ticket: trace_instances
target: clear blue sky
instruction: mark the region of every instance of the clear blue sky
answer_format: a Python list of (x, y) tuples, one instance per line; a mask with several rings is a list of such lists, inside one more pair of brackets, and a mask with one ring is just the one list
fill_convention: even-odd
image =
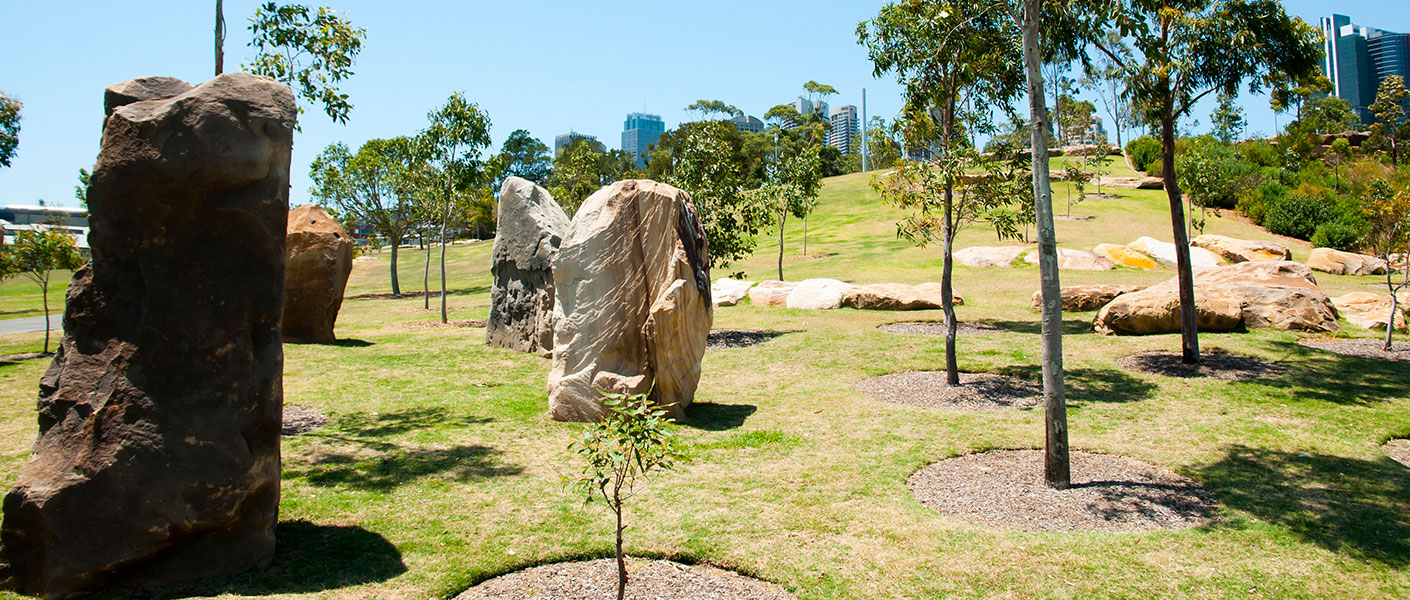
[[(802, 93), (801, 84), (812, 79), (835, 86), (841, 93), (830, 104), (860, 104), (861, 88), (868, 89), (868, 115), (892, 117), (900, 107), (900, 89), (891, 78), (876, 80), (854, 32), (857, 23), (874, 15), (883, 1), (721, 1), (708, 4), (665, 1), (593, 2), (494, 2), (323, 0), (368, 30), (365, 48), (345, 89), (355, 106), (348, 125), (334, 125), (317, 107), (306, 106), (293, 154), (292, 202), (308, 201), (308, 163), (327, 144), (341, 140), (354, 148), (367, 139), (415, 133), (424, 126), (426, 113), (459, 89), (490, 113), (496, 147), (512, 130), (524, 128), (551, 146), (553, 136), (572, 130), (597, 136), (610, 147), (618, 147), (625, 114), (643, 110), (664, 116), (668, 128), (691, 118), (682, 108), (699, 98), (722, 99), (755, 116)], [(11, 169), (0, 169), (0, 204), (31, 204), (42, 198), (54, 204), (77, 205), (72, 193), (78, 169), (93, 164), (100, 140), (102, 91), (105, 85), (144, 75), (171, 75), (196, 83), (211, 77), (213, 1), (131, 0), (122, 2), (2, 0), (0, 10), (6, 60), (0, 68), (0, 89), (24, 102), (19, 151)], [(1289, 11), (1313, 23), (1333, 7), (1359, 23), (1397, 31), (1410, 30), (1410, 1), (1344, 0), (1334, 4), (1289, 0)], [(249, 58), (247, 20), (259, 1), (227, 0), (227, 71)], [(1251, 131), (1273, 132), (1273, 117), (1264, 98), (1244, 98)]]

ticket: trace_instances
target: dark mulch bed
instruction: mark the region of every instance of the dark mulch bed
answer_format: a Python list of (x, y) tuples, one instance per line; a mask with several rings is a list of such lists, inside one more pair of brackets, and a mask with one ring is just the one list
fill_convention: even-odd
[[(791, 600), (797, 597), (778, 585), (705, 565), (689, 565), (659, 560), (628, 559), (628, 581), (626, 598), (637, 600)], [(616, 566), (613, 558), (587, 561), (543, 565), (504, 575), (485, 581), (457, 596), (457, 600), (487, 599), (506, 600), (608, 600), (616, 597)]]
[(942, 513), (984, 526), (1029, 531), (1055, 531), (1092, 530), (1112, 532), (1186, 528), (1210, 523), (1216, 507), (1206, 489), (1186, 478), (1130, 458), (1072, 451), (1072, 487), (1062, 491), (1047, 487), (1043, 480), (1043, 452), (1038, 450), (998, 450), (948, 459), (923, 468), (911, 477), (907, 484), (921, 503)]
[(421, 321), (395, 324), (395, 327), (403, 329), (411, 329), (415, 330), (448, 327), (464, 328), (471, 327), (484, 327), (486, 324), (486, 320), (480, 319), (469, 319), (459, 320), (453, 319), (446, 323), (442, 323), (438, 321)]
[(1168, 352), (1144, 352), (1121, 357), (1116, 363), (1126, 369), (1143, 373), (1172, 377), (1191, 378), (1204, 378), (1234, 381), (1278, 376), (1287, 372), (1287, 367), (1257, 358), (1214, 349), (1202, 353), (1198, 365), (1183, 364), (1181, 354)]
[(1352, 340), (1300, 340), (1301, 345), (1342, 355), (1368, 359), (1381, 360), (1410, 363), (1410, 343), (1402, 342), (1393, 342), (1391, 352), (1385, 352), (1383, 340), (1362, 339)]
[(285, 436), (297, 436), (319, 428), (328, 423), (328, 417), (316, 408), (293, 404), (284, 405), (281, 434)]
[[(884, 324), (878, 327), (882, 331), (893, 333), (923, 335), (947, 335), (947, 325), (942, 321), (904, 321)], [(984, 334), (1010, 331), (1006, 328), (986, 323), (959, 322), (957, 326), (957, 335), (965, 335)]]
[(753, 330), (711, 330), (708, 335), (707, 350), (712, 350), (738, 348), (756, 345), (766, 342), (782, 334), (782, 332)]
[(1389, 457), (1405, 466), (1410, 467), (1410, 439), (1391, 439), (1382, 446), (1383, 451)]
[(32, 353), (26, 353), (11, 355), (0, 356), (0, 362), (16, 362), (41, 358), (49, 358), (54, 356), (54, 353), (50, 352), (34, 352)]
[(857, 385), (857, 389), (870, 399), (890, 403), (924, 407), (975, 410), (1023, 409), (1038, 405), (1042, 400), (1042, 389), (1040, 385), (1020, 379), (991, 373), (960, 373), (960, 386), (954, 387), (947, 384), (945, 371), (913, 371), (896, 373), (864, 380)]

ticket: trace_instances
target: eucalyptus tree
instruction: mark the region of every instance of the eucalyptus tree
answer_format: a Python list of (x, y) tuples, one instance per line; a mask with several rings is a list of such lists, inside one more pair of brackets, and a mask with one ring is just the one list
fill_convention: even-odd
[(685, 110), (699, 113), (702, 120), (706, 119), (713, 115), (723, 115), (727, 118), (742, 115), (742, 111), (736, 107), (719, 100), (700, 99), (684, 108)]
[(1144, 120), (1159, 126), (1162, 149), (1162, 175), (1169, 205), (1177, 259), (1183, 363), (1192, 364), (1200, 362), (1193, 280), (1183, 204), (1175, 166), (1175, 138), (1180, 119), (1188, 117), (1198, 101), (1212, 93), (1235, 94), (1246, 82), (1250, 92), (1259, 93), (1266, 86), (1313, 81), (1321, 53), (1318, 31), (1299, 19), (1289, 16), (1278, 0), (1093, 0), (1087, 4), (1096, 20), (1121, 33), (1139, 57), (1128, 57), (1109, 47), (1104, 38), (1094, 36), (1088, 41), (1112, 62), (1124, 84), (1125, 91)]
[(778, 279), (783, 281), (784, 239), (785, 225), (789, 214), (802, 219), (814, 208), (821, 185), (821, 163), (817, 148), (802, 147), (794, 149), (770, 167), (768, 179), (763, 186), (754, 191), (755, 197), (761, 202), (768, 205), (777, 218), (778, 226)]
[(491, 144), (489, 116), (475, 104), (468, 101), (461, 92), (453, 92), (444, 105), (428, 113), (429, 126), (419, 134), (419, 143), (423, 147), (430, 166), (440, 171), (442, 182), (437, 194), (441, 203), (440, 227), (441, 323), (448, 322), (447, 305), (446, 256), (447, 234), (452, 206), (458, 193), (481, 183), (484, 175), (484, 166), (480, 159), (480, 151)]
[[(249, 46), (255, 49), (256, 54), (252, 63), (242, 66), (249, 73), (270, 77), (290, 86), (298, 97), (324, 107), (324, 111), (334, 122), (345, 123), (352, 108), (347, 95), (339, 90), (338, 84), (353, 74), (352, 68), (366, 34), (365, 28), (357, 27), (328, 7), (311, 8), (300, 4), (279, 5), (274, 2), (267, 2), (256, 9), (249, 26), (252, 36)], [(223, 60), (224, 21), (220, 2), (217, 1), (216, 72), (220, 73)]]
[(425, 186), (424, 162), (419, 155), (417, 145), (410, 137), (368, 140), (354, 154), (342, 143), (331, 144), (311, 163), (310, 174), (313, 184), (309, 194), (322, 204), (334, 207), (357, 223), (369, 224), (390, 246), (390, 284), (393, 295), (400, 295), (397, 264), (399, 247), (413, 230), (418, 191)]
[(669, 168), (664, 174), (666, 182), (690, 193), (699, 214), (701, 225), (709, 242), (710, 268), (724, 267), (751, 254), (758, 243), (756, 237), (772, 221), (769, 207), (747, 191), (759, 186), (760, 182), (754, 177), (744, 150), (744, 140), (732, 124), (724, 121), (702, 121), (682, 124), (670, 137), (671, 153)]
[(11, 167), (11, 159), (15, 156), (19, 140), (22, 103), (17, 99), (10, 97), (0, 90), (0, 167)]
[[(1119, 68), (1111, 60), (1103, 56), (1084, 62), (1084, 75), (1080, 82), (1083, 87), (1093, 90), (1110, 117), (1118, 148), (1124, 148), (1123, 129), (1127, 124), (1135, 124), (1130, 103), (1123, 93), (1123, 87)], [(1131, 58), (1131, 51), (1117, 31), (1108, 31), (1103, 34), (1107, 47), (1120, 56), (1127, 58)]]
[(1373, 131), (1389, 141), (1393, 166), (1398, 167), (1398, 144), (1399, 130), (1406, 117), (1405, 105), (1410, 101), (1410, 91), (1406, 87), (1402, 76), (1392, 75), (1385, 78), (1379, 85), (1375, 99), (1369, 108), (1376, 117), (1377, 122), (1373, 126)]
[(1237, 96), (1232, 94), (1220, 93), (1217, 98), (1216, 110), (1210, 116), (1214, 136), (1226, 143), (1231, 143), (1238, 140), (1242, 135), (1246, 126), (1246, 121), (1243, 108), (1236, 103)]
[(531, 135), (527, 130), (518, 129), (509, 134), (495, 158), (498, 168), (493, 188), (497, 190), (504, 180), (511, 176), (516, 176), (541, 185), (546, 184), (552, 172), (552, 161), (548, 146)]

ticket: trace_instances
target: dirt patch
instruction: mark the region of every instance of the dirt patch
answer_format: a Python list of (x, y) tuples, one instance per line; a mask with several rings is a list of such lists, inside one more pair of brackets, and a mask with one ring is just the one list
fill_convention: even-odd
[(420, 321), (394, 324), (394, 327), (401, 329), (407, 329), (414, 330), (449, 327), (459, 328), (478, 327), (485, 327), (486, 321), (482, 319), (466, 319), (460, 320), (452, 319), (446, 323), (442, 323), (438, 321)]
[(1031, 408), (1042, 401), (1042, 389), (1040, 385), (1017, 378), (989, 373), (960, 373), (960, 386), (949, 386), (944, 371), (915, 371), (896, 373), (864, 380), (857, 385), (858, 391), (875, 401), (932, 408), (944, 408), (968, 410), (994, 410)]
[(1384, 340), (1362, 339), (1352, 340), (1300, 340), (1301, 345), (1342, 355), (1368, 359), (1410, 363), (1410, 343), (1402, 342), (1393, 342), (1391, 352), (1384, 351)]
[(35, 352), (31, 353), (26, 353), (10, 355), (0, 356), (0, 362), (17, 362), (41, 358), (49, 358), (55, 355), (51, 352), (47, 353), (43, 352)]
[[(439, 313), (439, 306), (432, 306), (432, 308), (414, 307), (402, 307), (386, 310), (386, 312), (398, 314), (436, 313)], [(447, 309), (452, 312), (461, 310), (461, 307), (452, 306)]]
[[(907, 321), (884, 324), (878, 327), (882, 331), (893, 333), (920, 335), (946, 335), (947, 331), (946, 324), (942, 321)], [(959, 322), (957, 326), (957, 335), (969, 335), (1005, 332), (1010, 330), (999, 326), (983, 323)]]
[(785, 260), (792, 261), (810, 260), (830, 257), (836, 255), (836, 253), (816, 253), (812, 254), (788, 256)]
[(1072, 452), (1072, 486), (1064, 491), (1047, 487), (1043, 480), (1043, 452), (1038, 450), (998, 450), (947, 459), (921, 469), (910, 478), (907, 485), (922, 504), (941, 513), (985, 526), (1028, 531), (1108, 531), (1112, 532), (1186, 528), (1209, 523), (1214, 518), (1215, 504), (1205, 489), (1187, 478), (1137, 460), (1108, 455)]
[[(778, 585), (706, 565), (689, 565), (659, 560), (628, 559), (628, 580), (626, 598), (639, 600), (791, 600), (797, 597)], [(613, 558), (578, 562), (550, 564), (511, 573), (485, 581), (457, 596), (457, 600), (491, 599), (502, 600), (591, 600), (615, 598), (617, 574)]]
[(708, 335), (707, 350), (713, 350), (739, 348), (761, 344), (781, 335), (782, 332), (754, 330), (711, 330)]
[(328, 423), (328, 417), (322, 412), (316, 408), (294, 404), (284, 405), (281, 429), (281, 435), (286, 436), (297, 436), (319, 428)]
[(1392, 439), (1386, 442), (1382, 447), (1384, 453), (1389, 457), (1407, 467), (1410, 467), (1410, 439), (1405, 439)]
[(1180, 353), (1160, 352), (1144, 352), (1121, 357), (1116, 363), (1125, 369), (1144, 373), (1171, 377), (1192, 378), (1204, 378), (1234, 381), (1278, 376), (1287, 372), (1287, 367), (1250, 356), (1230, 353), (1215, 349), (1201, 354), (1199, 363), (1195, 365), (1184, 364)]

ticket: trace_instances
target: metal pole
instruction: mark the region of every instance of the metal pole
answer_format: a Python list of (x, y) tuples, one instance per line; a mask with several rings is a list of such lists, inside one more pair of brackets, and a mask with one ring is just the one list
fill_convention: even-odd
[(866, 99), (866, 91), (864, 87), (862, 90), (862, 118), (861, 133), (862, 171), (865, 172), (869, 170), (868, 167), (869, 153), (868, 155), (867, 124)]

